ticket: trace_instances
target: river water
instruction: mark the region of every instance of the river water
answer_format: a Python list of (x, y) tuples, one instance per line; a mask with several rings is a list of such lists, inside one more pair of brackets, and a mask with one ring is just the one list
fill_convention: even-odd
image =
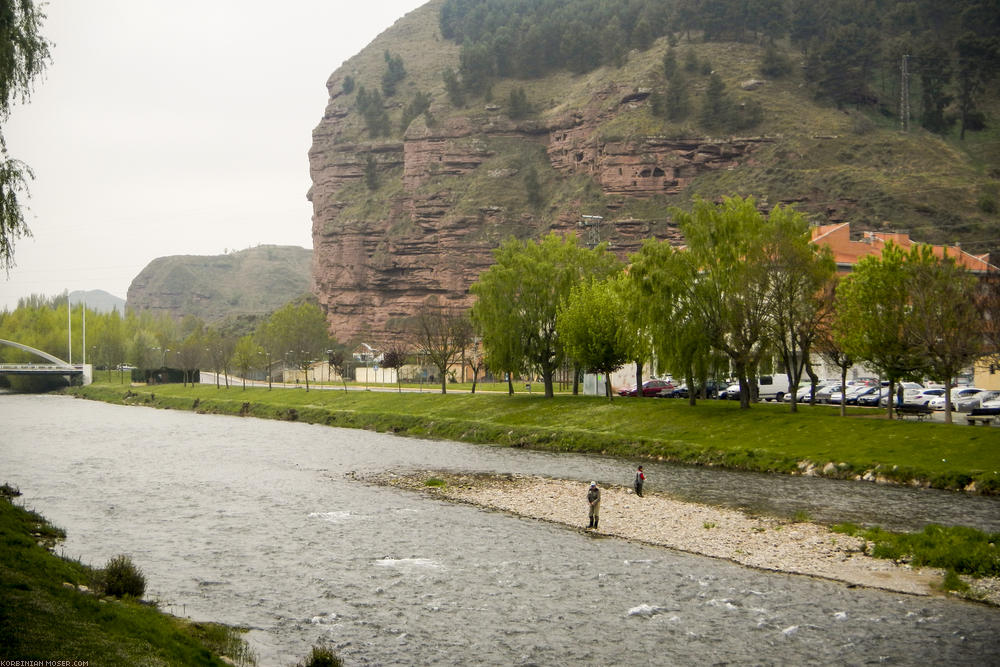
[[(1000, 655), (1000, 610), (973, 603), (889, 593), (803, 577), (751, 570), (726, 562), (623, 541), (354, 481), (348, 473), (421, 468), (527, 473), (621, 484), (631, 480), (632, 462), (404, 438), (358, 430), (111, 405), (57, 396), (0, 395), (0, 481), (20, 486), (24, 503), (68, 531), (62, 553), (98, 567), (119, 553), (128, 553), (147, 575), (147, 594), (173, 614), (252, 627), (248, 636), (263, 665), (291, 665), (305, 657), (313, 643), (330, 643), (348, 665), (501, 665), (928, 664), (996, 664)], [(996, 499), (805, 478), (777, 478), (647, 464), (648, 489), (766, 511), (805, 510), (815, 517), (914, 526), (927, 520), (963, 523), (997, 531), (1000, 509)], [(581, 483), (581, 526), (585, 515)]]

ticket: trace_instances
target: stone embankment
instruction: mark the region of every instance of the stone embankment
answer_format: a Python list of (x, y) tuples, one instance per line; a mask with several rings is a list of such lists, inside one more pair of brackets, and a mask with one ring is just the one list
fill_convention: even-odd
[[(914, 568), (906, 564), (867, 556), (865, 540), (837, 533), (822, 525), (747, 514), (739, 511), (675, 500), (663, 494), (647, 493), (638, 498), (630, 489), (616, 486), (602, 487), (599, 531), (587, 531), (586, 483), (521, 475), (457, 474), (440, 471), (415, 471), (411, 472), (389, 472), (359, 477), (366, 482), (427, 493), (443, 499), (507, 512), (583, 530), (595, 536), (620, 538), (726, 560), (758, 569), (805, 575), (843, 582), (847, 584), (917, 595), (942, 595), (939, 585), (945, 572), (932, 568)], [(966, 579), (971, 588), (970, 596), (1000, 606), (1000, 579)]]

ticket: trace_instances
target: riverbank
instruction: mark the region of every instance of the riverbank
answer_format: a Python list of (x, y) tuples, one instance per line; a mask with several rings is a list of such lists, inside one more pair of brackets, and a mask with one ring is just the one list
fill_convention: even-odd
[(614, 399), (580, 396), (494, 395), (410, 393), (405, 392), (280, 389), (172, 385), (132, 386), (101, 382), (66, 390), (71, 395), (105, 402), (313, 423), (498, 446), (523, 447), (547, 451), (586, 453), (760, 472), (816, 476), (891, 484), (902, 484), (986, 494), (1000, 494), (1000, 429), (884, 419), (881, 413), (853, 407), (845, 418), (838, 416), (838, 409), (830, 406), (802, 406), (793, 414), (786, 405), (759, 404), (746, 411), (729, 401), (701, 401), (694, 407), (681, 400)]
[[(816, 577), (858, 586), (924, 596), (946, 595), (941, 585), (946, 573), (936, 568), (915, 568), (906, 564), (872, 557), (864, 539), (834, 532), (827, 527), (805, 521), (798, 522), (762, 516), (672, 499), (667, 495), (648, 492), (638, 498), (631, 489), (601, 483), (602, 493), (599, 530), (587, 530), (586, 486), (578, 482), (520, 475), (456, 474), (438, 470), (393, 472), (358, 477), (368, 483), (410, 490), (446, 500), (554, 523), (598, 537), (613, 537), (726, 560), (753, 568)], [(970, 589), (962, 596), (1000, 607), (1000, 579), (961, 577)]]
[(0, 497), (0, 657), (8, 661), (35, 661), (39, 664), (79, 664), (102, 665), (125, 664), (163, 665), (255, 665), (255, 658), (243, 640), (239, 630), (218, 624), (193, 622), (161, 612), (154, 604), (129, 598), (121, 599), (96, 594), (97, 571), (80, 563), (56, 556), (51, 550), (65, 534), (37, 514), (12, 503), (5, 492)]

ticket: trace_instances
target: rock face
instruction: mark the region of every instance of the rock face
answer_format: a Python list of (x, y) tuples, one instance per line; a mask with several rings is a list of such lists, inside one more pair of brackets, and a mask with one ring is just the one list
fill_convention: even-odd
[[(582, 243), (605, 241), (623, 259), (651, 236), (679, 241), (679, 234), (662, 213), (658, 219), (638, 219), (621, 212), (629, 200), (681, 193), (699, 173), (735, 167), (761, 143), (760, 139), (709, 140), (644, 137), (628, 140), (601, 140), (597, 130), (617, 113), (639, 104), (632, 89), (607, 88), (595, 100), (620, 99), (617, 108), (597, 105), (540, 121), (514, 122), (493, 107), (450, 116), (429, 127), (418, 118), (399, 141), (345, 141), (356, 122), (349, 98), (339, 92), (342, 72), (336, 72), (328, 85), (332, 93), (327, 112), (313, 134), (310, 164), (313, 185), (308, 196), (313, 205), (313, 290), (326, 312), (332, 333), (340, 340), (384, 339), (404, 330), (406, 321), (426, 304), (464, 308), (472, 304), (468, 288), (492, 262), (492, 251), (507, 237), (536, 238), (550, 232), (580, 235)], [(537, 153), (544, 161), (539, 170), (548, 182), (569, 182), (574, 178), (597, 187), (605, 205), (596, 211), (573, 199), (533, 207), (511, 200), (510, 193), (525, 193), (524, 167), (506, 156), (520, 151)], [(377, 185), (372, 189), (365, 176), (370, 163), (377, 166)], [(582, 225), (587, 214), (604, 218), (597, 224)]]
[[(326, 311), (332, 332), (343, 341), (399, 332), (424, 303), (460, 307), (472, 305), (468, 288), (491, 263), (493, 250), (507, 236), (538, 238), (548, 232), (579, 234), (585, 244), (595, 234), (624, 259), (651, 236), (679, 241), (678, 231), (663, 221), (640, 220), (613, 215), (625, 199), (677, 194), (685, 189), (696, 175), (712, 170), (734, 168), (763, 140), (675, 140), (649, 136), (630, 141), (602, 141), (594, 137), (603, 118), (579, 113), (546, 124), (513, 122), (501, 115), (487, 114), (448, 120), (433, 127), (411, 127), (401, 143), (336, 143), (348, 115), (344, 110), (328, 114), (316, 129), (310, 157), (312, 179), (314, 264), (313, 290)], [(497, 141), (541, 146), (556, 178), (585, 177), (597, 185), (604, 196), (613, 198), (604, 211), (586, 211), (572, 200), (541, 213), (482, 201), (478, 207), (462, 200), (463, 181), (495, 181), (502, 188), (525, 189), (519, 168), (491, 168)], [(391, 195), (364, 189), (365, 169), (371, 156), (378, 166), (379, 178), (401, 184)], [(357, 198), (384, 196), (384, 205), (373, 215), (362, 211)], [(588, 212), (609, 219), (594, 230), (580, 226)]]
[(266, 245), (218, 256), (174, 256), (157, 258), (144, 268), (131, 284), (127, 294), (127, 307), (140, 311), (165, 312), (178, 319), (186, 315), (194, 315), (209, 323), (218, 323), (230, 317), (259, 318), (309, 292), (312, 251), (300, 247)]

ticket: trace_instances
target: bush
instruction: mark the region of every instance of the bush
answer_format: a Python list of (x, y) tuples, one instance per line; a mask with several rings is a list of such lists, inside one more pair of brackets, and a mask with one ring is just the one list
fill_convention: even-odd
[(313, 646), (311, 651), (305, 662), (299, 664), (299, 667), (341, 667), (343, 663), (330, 648), (323, 646)]
[(130, 558), (125, 555), (118, 555), (109, 560), (105, 567), (100, 573), (100, 587), (104, 594), (120, 598), (127, 595), (136, 598), (141, 598), (145, 591), (146, 581), (141, 569), (134, 565)]

